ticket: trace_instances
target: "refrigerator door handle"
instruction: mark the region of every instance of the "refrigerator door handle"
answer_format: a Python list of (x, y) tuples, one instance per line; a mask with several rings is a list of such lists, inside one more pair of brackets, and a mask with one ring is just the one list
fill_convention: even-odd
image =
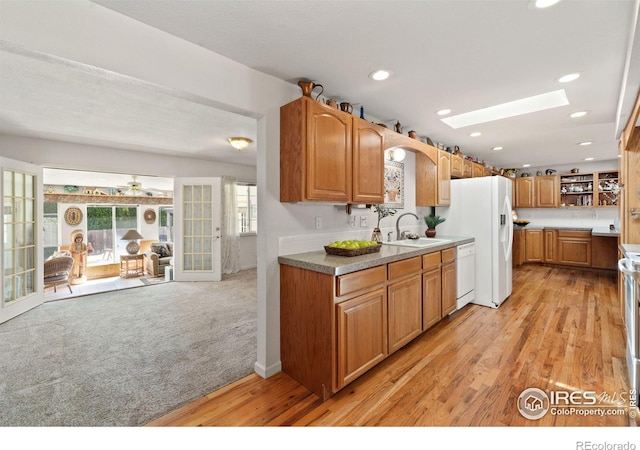
[[(511, 254), (513, 241), (513, 221), (507, 221), (508, 232), (507, 241), (507, 247), (505, 253), (505, 259), (508, 259), (509, 255)], [(512, 210), (512, 205), (509, 196), (505, 196), (505, 203), (504, 207), (507, 213), (510, 213)]]

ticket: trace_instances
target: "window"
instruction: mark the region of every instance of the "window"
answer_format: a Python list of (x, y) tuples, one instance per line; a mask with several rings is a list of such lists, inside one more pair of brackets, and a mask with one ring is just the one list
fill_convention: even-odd
[(58, 250), (59, 246), (58, 223), (58, 203), (52, 202), (45, 202), (43, 206), (44, 218), (44, 258), (45, 260), (54, 254)]
[(239, 182), (237, 185), (237, 205), (238, 229), (240, 234), (253, 234), (257, 233), (257, 188), (255, 183), (243, 183)]
[(158, 208), (160, 217), (158, 222), (159, 226), (158, 234), (160, 242), (174, 242), (173, 231), (174, 216), (173, 215), (173, 206), (162, 206)]
[(127, 254), (126, 249), (127, 241), (122, 241), (121, 238), (129, 229), (137, 229), (137, 206), (88, 206), (87, 211), (88, 233), (87, 242), (91, 242), (94, 252), (89, 258), (88, 264), (97, 264), (117, 261), (120, 255)]

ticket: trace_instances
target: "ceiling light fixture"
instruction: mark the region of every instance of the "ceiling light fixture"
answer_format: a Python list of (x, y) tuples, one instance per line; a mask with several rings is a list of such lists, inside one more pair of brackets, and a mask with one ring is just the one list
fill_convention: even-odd
[(381, 81), (385, 80), (389, 78), (391, 74), (390, 72), (386, 70), (381, 69), (370, 73), (369, 76), (372, 79), (376, 81)]
[(580, 77), (580, 74), (578, 73), (573, 73), (562, 76), (558, 80), (558, 82), (563, 83), (574, 81)]
[(481, 135), (483, 133), (479, 132), (474, 132), (470, 133), (470, 136), (473, 137), (477, 137)]
[(497, 147), (493, 147), (492, 150), (496, 151), (503, 150), (503, 147), (501, 146), (495, 146)]
[(562, 106), (568, 105), (569, 102), (564, 89), (558, 90), (513, 101), (441, 119), (446, 124), (455, 129), (526, 114)]
[(588, 111), (578, 111), (573, 113), (572, 113), (568, 116), (572, 118), (577, 118), (586, 116), (588, 113)]
[(590, 141), (586, 141), (578, 143), (578, 145), (583, 146), (587, 146), (592, 144), (594, 142)]
[(252, 140), (244, 137), (230, 137), (232, 138), (228, 138), (229, 143), (235, 148), (240, 151), (247, 147), (251, 142), (252, 144)]
[(523, 164), (523, 166), (521, 167), (525, 168), (530, 167), (530, 164)]
[(593, 157), (589, 157), (584, 159), (586, 160), (584, 161), (591, 161), (595, 159)]
[(397, 162), (401, 161), (405, 159), (406, 154), (405, 150), (404, 150), (400, 148), (393, 148), (395, 149), (390, 149), (385, 151), (385, 156), (387, 160), (395, 161)]
[(451, 109), (442, 109), (438, 111), (437, 110), (436, 114), (441, 116), (450, 114), (451, 113)]

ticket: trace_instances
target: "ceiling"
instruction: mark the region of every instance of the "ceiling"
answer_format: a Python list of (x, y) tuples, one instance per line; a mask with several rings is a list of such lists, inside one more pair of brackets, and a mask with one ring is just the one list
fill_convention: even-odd
[[(365, 118), (386, 123), (390, 128), (399, 120), (405, 133), (415, 129), (420, 136), (447, 144), (498, 167), (547, 166), (576, 163), (590, 156), (596, 161), (616, 159), (618, 134), (627, 121), (640, 84), (640, 35), (637, 31), (638, 0), (565, 0), (543, 11), (532, 7), (529, 0), (493, 1), (361, 1), (263, 1), (95, 0), (103, 6), (293, 84), (302, 78), (323, 84), (325, 96), (364, 107)], [(255, 142), (241, 153), (230, 147), (226, 137), (237, 135), (256, 139), (256, 123), (252, 118), (220, 111), (204, 100), (96, 68), (5, 46), (0, 48), (0, 132), (177, 155), (255, 165)], [(449, 107), (454, 115), (560, 89), (565, 89), (570, 105), (454, 130), (442, 122), (435, 112)], [(385, 82), (372, 81), (367, 74), (380, 67), (393, 72)], [(572, 71), (582, 74), (578, 80), (561, 85), (556, 79)], [(580, 109), (590, 112), (580, 119), (569, 119), (569, 114)], [(469, 137), (471, 131), (483, 132), (478, 138)], [(590, 140), (594, 144), (584, 147), (576, 144)]]

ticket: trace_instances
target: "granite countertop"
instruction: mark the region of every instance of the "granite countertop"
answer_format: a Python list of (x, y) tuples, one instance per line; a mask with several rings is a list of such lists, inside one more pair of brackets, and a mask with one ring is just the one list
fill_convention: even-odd
[(383, 245), (379, 252), (352, 257), (339, 256), (326, 254), (325, 250), (279, 256), (278, 263), (331, 275), (341, 275), (389, 263), (446, 249), (474, 241), (474, 238), (445, 236), (438, 235), (436, 239), (448, 239), (452, 241), (428, 247), (406, 247), (394, 245)]

